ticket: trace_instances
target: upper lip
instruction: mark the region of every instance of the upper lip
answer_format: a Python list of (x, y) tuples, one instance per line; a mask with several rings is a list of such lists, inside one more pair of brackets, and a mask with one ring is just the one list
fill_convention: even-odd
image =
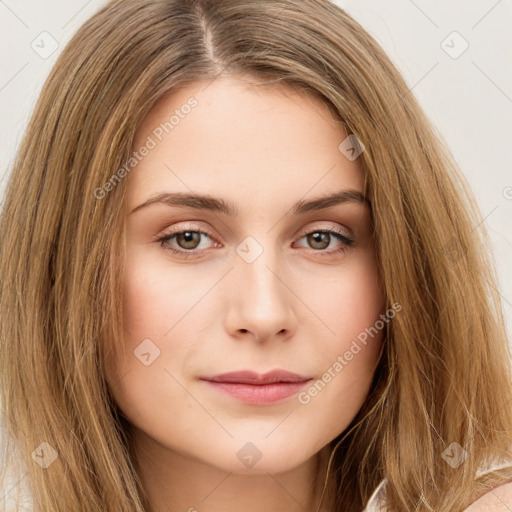
[(311, 379), (311, 378), (280, 369), (261, 374), (251, 371), (238, 371), (220, 374), (212, 376), (200, 377), (201, 380), (205, 380), (213, 382), (220, 382), (237, 383), (259, 385), (274, 383), (291, 383), (304, 382)]

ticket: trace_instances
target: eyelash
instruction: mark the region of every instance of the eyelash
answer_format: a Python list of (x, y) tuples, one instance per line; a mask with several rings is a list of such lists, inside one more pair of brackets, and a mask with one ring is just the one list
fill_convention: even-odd
[[(301, 239), (313, 233), (327, 233), (334, 236), (343, 243), (341, 247), (337, 249), (332, 249), (328, 251), (311, 249), (314, 253), (316, 253), (321, 257), (325, 257), (343, 253), (354, 244), (354, 239), (349, 237), (343, 231), (332, 228), (330, 229), (316, 229), (305, 233), (299, 238)], [(184, 229), (174, 231), (161, 237), (156, 239), (164, 249), (169, 251), (173, 254), (178, 255), (185, 258), (192, 257), (204, 250), (204, 249), (185, 250), (183, 249), (177, 250), (170, 247), (164, 247), (164, 244), (168, 242), (177, 235), (187, 232), (199, 233), (208, 237), (215, 241), (215, 238), (209, 233), (191, 226)]]

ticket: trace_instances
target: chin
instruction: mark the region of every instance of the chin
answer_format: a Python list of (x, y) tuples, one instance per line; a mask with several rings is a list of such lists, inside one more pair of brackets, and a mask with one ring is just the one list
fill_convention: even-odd
[(264, 475), (268, 473), (275, 474), (289, 471), (299, 466), (316, 454), (318, 450), (313, 447), (304, 446), (304, 439), (293, 442), (292, 440), (277, 436), (273, 439), (269, 438), (254, 439), (249, 437), (242, 441), (239, 437), (232, 439), (227, 443), (218, 443), (215, 449), (207, 451), (208, 456), (206, 461), (203, 452), (200, 458), (208, 464), (230, 473), (251, 475), (260, 474)]

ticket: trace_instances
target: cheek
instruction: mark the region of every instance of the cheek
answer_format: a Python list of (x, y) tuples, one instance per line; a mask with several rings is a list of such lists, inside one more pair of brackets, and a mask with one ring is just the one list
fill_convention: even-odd
[(304, 288), (302, 292), (313, 311), (317, 312), (321, 322), (314, 323), (318, 327), (317, 339), (321, 340), (315, 351), (315, 366), (318, 370), (318, 379), (299, 396), (299, 401), (309, 412), (309, 418), (322, 418), (318, 422), (318, 428), (333, 435), (340, 432), (340, 425), (347, 425), (356, 414), (366, 399), (381, 352), (383, 335), (386, 323), (380, 315), (384, 314), (385, 299), (373, 254), (368, 254), (362, 258), (356, 259), (344, 266), (335, 269), (329, 279), (322, 280), (323, 286), (314, 289), (319, 293), (313, 293)]
[(321, 345), (332, 355), (333, 351), (345, 351), (351, 340), (359, 335), (364, 329), (373, 325), (384, 311), (385, 303), (385, 296), (383, 292), (375, 258), (372, 252), (368, 251), (357, 255), (340, 266), (332, 268), (328, 273), (303, 279), (300, 294), (311, 309), (321, 321), (316, 323), (320, 337), (326, 341)]
[(148, 338), (164, 341), (170, 337), (172, 331), (193, 308), (207, 291), (207, 287), (192, 281), (190, 273), (180, 270), (169, 273), (169, 263), (164, 255), (151, 258), (135, 250), (127, 260), (123, 292), (123, 308), (125, 315), (124, 328), (130, 340)]
[(135, 271), (127, 274), (124, 285), (123, 294), (124, 328), (130, 339), (142, 336), (155, 339), (160, 337), (163, 333), (164, 326), (163, 321), (166, 315), (161, 315), (166, 310), (168, 316), (173, 309), (169, 303), (172, 299), (172, 295), (167, 295), (163, 292), (165, 288), (161, 280), (155, 285), (153, 273), (150, 268), (140, 267)]
[(161, 422), (164, 409), (174, 402), (179, 403), (181, 408), (191, 408), (193, 403), (172, 376), (177, 374), (176, 368), (180, 368), (194, 344), (193, 330), (189, 321), (192, 315), (188, 315), (198, 301), (199, 289), (190, 286), (190, 277), (181, 272), (174, 272), (171, 276), (168, 270), (168, 262), (163, 258), (152, 258), (151, 261), (135, 249), (127, 258), (123, 288), (124, 338), (119, 341), (116, 353), (111, 358), (109, 364), (110, 371), (109, 382), (114, 397), (118, 405), (131, 422), (144, 430), (144, 426), (157, 425)]
[[(123, 326), (124, 338), (117, 342), (115, 353), (111, 356), (109, 364), (111, 381), (123, 379), (130, 372), (130, 379), (139, 378), (143, 381), (154, 379), (156, 388), (160, 387), (154, 369), (161, 366), (169, 351), (167, 346), (183, 323), (179, 320), (184, 317), (189, 303), (197, 302), (195, 295), (186, 285), (178, 272), (171, 278), (165, 270), (164, 262), (154, 258), (150, 261), (143, 254), (133, 249), (126, 262), (122, 302), (124, 321)], [(136, 402), (145, 398), (137, 396), (137, 389), (134, 389), (135, 397), (130, 397), (130, 400)], [(180, 345), (173, 348), (174, 353), (180, 350)], [(146, 367), (144, 363), (150, 363)]]

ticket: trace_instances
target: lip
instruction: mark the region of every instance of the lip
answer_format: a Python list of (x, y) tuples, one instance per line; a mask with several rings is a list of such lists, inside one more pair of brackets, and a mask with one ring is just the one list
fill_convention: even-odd
[(259, 405), (264, 405), (278, 402), (287, 398), (299, 392), (312, 378), (280, 369), (261, 374), (251, 371), (238, 371), (209, 376), (200, 377), (200, 380), (206, 381), (210, 385), (219, 391), (226, 393), (236, 399), (248, 404)]

